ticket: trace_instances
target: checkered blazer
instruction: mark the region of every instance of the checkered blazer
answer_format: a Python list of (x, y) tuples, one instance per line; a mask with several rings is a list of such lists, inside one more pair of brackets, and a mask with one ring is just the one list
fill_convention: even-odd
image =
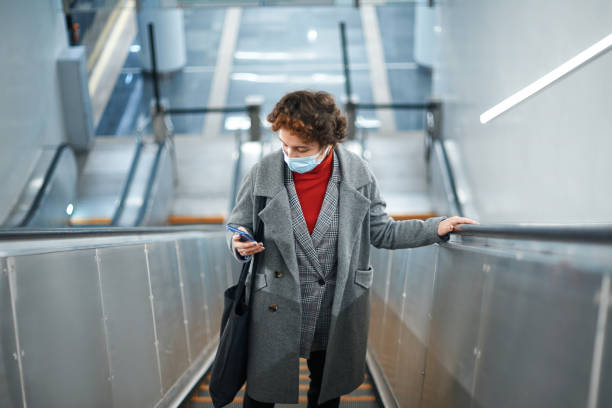
[(312, 350), (324, 350), (327, 344), (331, 318), (331, 312), (336, 283), (338, 225), (339, 218), (338, 213), (338, 184), (340, 180), (340, 170), (337, 155), (334, 153), (332, 173), (329, 180), (320, 212), (312, 234), (309, 233), (295, 188), (292, 173), (285, 165), (284, 183), (288, 193), (299, 273), (302, 311), (301, 322), (300, 357), (308, 358)]

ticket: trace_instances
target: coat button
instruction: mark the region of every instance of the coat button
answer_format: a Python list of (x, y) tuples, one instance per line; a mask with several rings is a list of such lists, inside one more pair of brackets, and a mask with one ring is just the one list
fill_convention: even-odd
[(275, 277), (277, 278), (281, 278), (283, 274), (281, 271), (277, 270), (275, 270)]
[(322, 278), (318, 280), (318, 282), (321, 286), (325, 285), (325, 280)]
[(272, 312), (276, 312), (278, 309), (278, 305), (276, 304), (272, 304), (269, 306), (269, 310)]

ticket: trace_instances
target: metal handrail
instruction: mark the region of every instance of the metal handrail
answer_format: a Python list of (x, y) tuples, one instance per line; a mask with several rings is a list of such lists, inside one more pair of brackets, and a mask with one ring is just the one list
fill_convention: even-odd
[[(529, 225), (515, 224), (485, 225), (461, 224), (451, 234), (466, 236), (512, 239), (556, 241), (565, 242), (612, 243), (612, 224), (556, 225), (543, 225), (535, 224)], [(161, 233), (192, 232), (215, 232), (224, 231), (222, 226), (202, 224), (204, 225), (150, 227), (113, 227), (91, 228), (47, 228), (33, 229), (11, 228), (0, 228), (0, 241), (23, 239), (60, 238), (85, 237), (108, 235), (129, 235)]]
[(123, 187), (120, 198), (119, 203), (112, 218), (110, 225), (112, 226), (116, 226), (124, 210), (126, 201), (134, 179), (137, 167), (139, 163), (144, 143), (140, 139), (137, 144), (136, 151), (132, 160), (126, 181)]
[(150, 200), (154, 184), (157, 178), (157, 175), (162, 152), (166, 145), (164, 142), (159, 142), (158, 147), (151, 170), (144, 195), (142, 204), (139, 210), (138, 215), (134, 224), (135, 226), (139, 226), (142, 222), (146, 213), (147, 208)]
[(62, 143), (58, 146), (44, 177), (43, 182), (36, 195), (28, 211), (20, 223), (18, 227), (27, 227), (32, 220), (39, 208), (47, 188), (54, 174), (59, 162), (59, 160), (64, 150), (69, 147), (69, 143)]
[(170, 114), (195, 114), (218, 113), (233, 113), (248, 112), (248, 106), (239, 106), (231, 107), (227, 107), (212, 107), (174, 108), (169, 108), (165, 110), (165, 113)]
[(152, 227), (111, 227), (89, 228), (46, 228), (34, 229), (8, 228), (0, 228), (0, 241), (9, 241), (19, 239), (71, 238), (78, 237), (90, 237), (103, 236), (126, 235), (157, 234), (183, 232), (219, 232), (225, 230), (220, 226), (202, 224), (204, 225), (174, 226)]
[(356, 109), (371, 110), (385, 109), (400, 110), (430, 110), (436, 107), (436, 103), (430, 102), (432, 103), (398, 103), (376, 104), (372, 104), (358, 103), (354, 104)]
[(452, 197), (459, 216), (465, 216), (465, 212), (462, 204), (458, 194), (454, 173), (451, 166), (446, 149), (442, 140), (437, 140), (438, 145), (439, 144), (442, 155), (443, 165), (451, 190)]
[(556, 225), (517, 225), (513, 224), (499, 225), (484, 225), (462, 224), (453, 232), (459, 235), (496, 238), (511, 239), (534, 240), (583, 242), (596, 243), (612, 243), (612, 224)]

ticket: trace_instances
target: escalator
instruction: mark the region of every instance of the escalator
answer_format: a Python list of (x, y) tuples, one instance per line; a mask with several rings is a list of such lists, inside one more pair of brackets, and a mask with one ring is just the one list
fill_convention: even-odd
[(62, 227), (166, 225), (173, 194), (173, 174), (170, 143), (156, 143), (144, 141), (140, 138), (97, 138), (90, 152), (76, 155), (67, 143), (43, 149), (17, 201), (2, 226), (6, 228), (41, 228)]
[(170, 142), (160, 143), (146, 142), (141, 138), (103, 138), (97, 137), (93, 149), (89, 152), (79, 178), (78, 191), (74, 212), (70, 220), (70, 225), (82, 227), (89, 226), (121, 226), (166, 225), (173, 195), (173, 173)]
[[(366, 408), (377, 408), (382, 406), (371, 378), (371, 374), (369, 372), (365, 374), (363, 383), (354, 391), (347, 395), (341, 396), (341, 407)], [(210, 372), (208, 372), (180, 406), (184, 408), (208, 408), (213, 407), (212, 400), (209, 393), (209, 388)], [(310, 379), (306, 359), (300, 357), (299, 392), (299, 402), (300, 406), (306, 406), (307, 400), (307, 395)], [(246, 386), (243, 386), (232, 403), (227, 406), (229, 408), (237, 408), (242, 407)], [(282, 407), (295, 407), (295, 404), (275, 404), (275, 406)]]
[[(608, 225), (575, 226), (467, 225), (454, 232), (448, 243), (398, 250), (372, 249), (371, 263), (375, 272), (370, 292), (371, 310), (367, 357), (367, 373), (360, 387), (340, 400), (343, 407), (478, 407), (567, 406), (606, 407), (612, 404), (612, 325), (608, 313), (612, 300), (612, 227)], [(223, 305), (223, 290), (237, 281), (240, 265), (227, 256), (224, 231), (220, 226), (192, 226), (186, 227), (6, 229), (0, 232), (0, 317), (2, 330), (0, 376), (0, 406), (100, 406), (211, 407), (207, 376), (216, 348)], [(461, 214), (465, 204), (443, 140), (433, 140), (427, 162), (431, 204), (441, 214)], [(263, 152), (276, 147), (272, 144), (241, 145), (242, 158), (234, 162), (237, 181)], [(300, 363), (300, 404), (304, 406), (309, 374), (302, 359)], [(231, 406), (241, 406), (242, 390)], [(162, 161), (157, 149), (151, 163)]]

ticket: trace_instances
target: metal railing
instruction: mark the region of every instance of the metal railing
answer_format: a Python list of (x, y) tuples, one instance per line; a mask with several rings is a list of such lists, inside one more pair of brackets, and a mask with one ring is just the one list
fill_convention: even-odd
[(480, 225), (462, 224), (456, 232), (458, 235), (509, 239), (532, 240), (596, 243), (612, 243), (612, 224), (558, 225), (516, 225), (512, 224), (500, 225)]
[(157, 178), (161, 157), (163, 151), (166, 146), (166, 142), (158, 142), (158, 145), (151, 171), (148, 178), (144, 196), (142, 204), (139, 210), (138, 215), (134, 223), (135, 226), (140, 226), (144, 219), (146, 212), (148, 208), (152, 193), (153, 187)]
[[(257, 103), (240, 106), (204, 107), (165, 107), (161, 102), (162, 98), (159, 83), (156, 54), (156, 45), (154, 33), (154, 23), (148, 23), (148, 34), (150, 50), (151, 68), (154, 96), (154, 103), (152, 111), (153, 123), (162, 122), (167, 115), (186, 115), (216, 113), (247, 113), (250, 120), (250, 125), (249, 132), (251, 140), (260, 140), (262, 127), (260, 122), (261, 104)], [(165, 140), (166, 138), (171, 137), (171, 132), (158, 126), (154, 126), (155, 137), (157, 141)]]
[[(221, 228), (192, 227), (48, 229), (26, 231), (17, 229), (0, 230), (0, 285), (3, 290), (0, 299), (0, 314), (3, 320), (2, 335), (13, 356), (0, 377), (0, 406), (86, 406), (93, 400), (104, 406), (137, 406), (178, 407), (211, 365), (218, 339), (218, 329), (223, 309), (223, 292), (237, 276), (239, 265), (225, 252), (225, 234)], [(129, 379), (138, 378), (139, 393), (135, 393)], [(37, 310), (32, 321), (32, 310)]]
[(117, 225), (125, 207), (126, 201), (134, 179), (135, 175), (140, 159), (142, 152), (143, 146), (143, 142), (141, 138), (139, 138), (129, 171), (120, 196), (119, 203), (112, 217), (110, 225), (115, 226)]

